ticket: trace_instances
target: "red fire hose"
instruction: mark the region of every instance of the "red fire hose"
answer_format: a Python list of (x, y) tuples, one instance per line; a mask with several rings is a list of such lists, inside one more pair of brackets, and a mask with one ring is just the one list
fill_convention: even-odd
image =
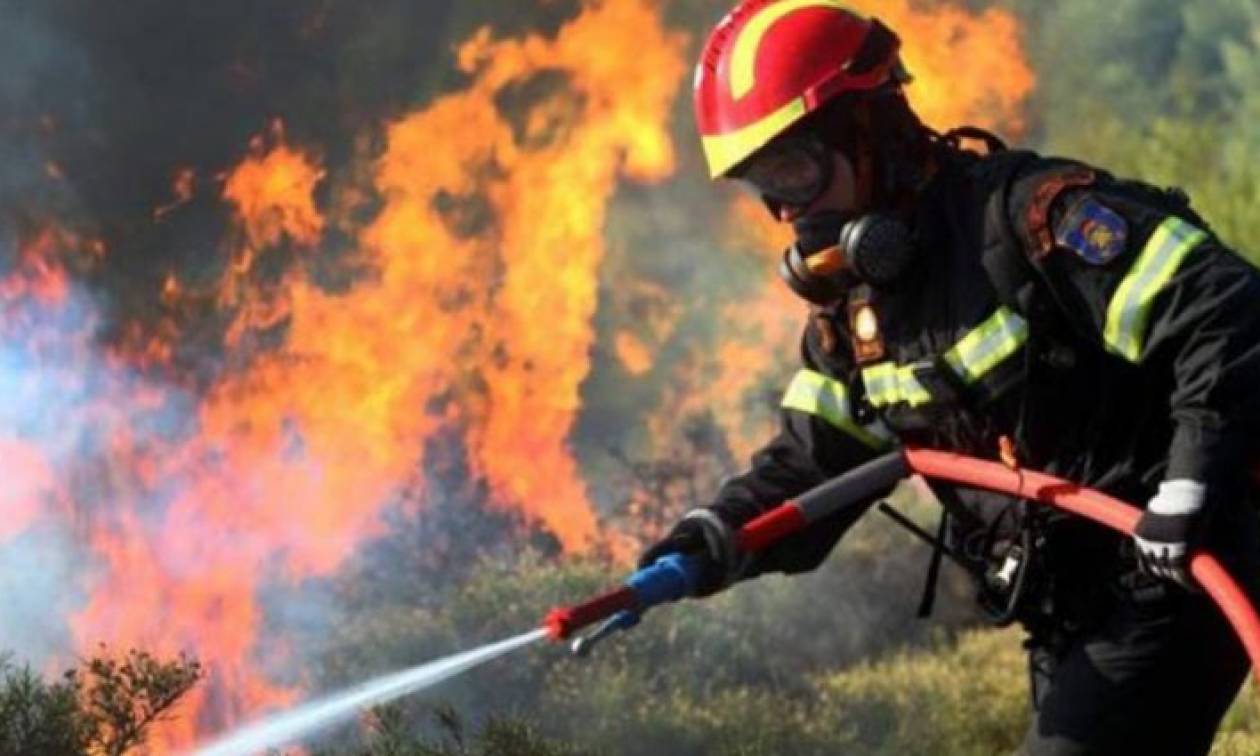
[[(1107, 495), (1049, 475), (948, 452), (923, 449), (903, 449), (873, 460), (765, 513), (744, 525), (738, 535), (738, 547), (746, 552), (758, 552), (790, 534), (851, 506), (861, 506), (915, 472), (925, 477), (1040, 502), (1089, 519), (1130, 536), (1141, 514), (1139, 509)], [(685, 564), (661, 562), (659, 566), (639, 571), (628, 585), (578, 605), (553, 609), (544, 622), (555, 639), (564, 639), (583, 628), (624, 611), (634, 612), (683, 596)], [(1190, 571), (1198, 583), (1220, 608), (1242, 642), (1260, 682), (1260, 618), (1244, 592), (1215, 557), (1201, 551), (1191, 556)]]

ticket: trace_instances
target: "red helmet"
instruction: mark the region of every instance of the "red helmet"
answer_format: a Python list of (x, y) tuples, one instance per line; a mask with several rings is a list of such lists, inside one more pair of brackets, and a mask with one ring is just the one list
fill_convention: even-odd
[(717, 25), (707, 41), (696, 71), (694, 94), (696, 118), (711, 176), (719, 178), (762, 146), (825, 103), (844, 93), (869, 91), (908, 80), (898, 60), (899, 38), (875, 19), (865, 19), (831, 0), (744, 0)]

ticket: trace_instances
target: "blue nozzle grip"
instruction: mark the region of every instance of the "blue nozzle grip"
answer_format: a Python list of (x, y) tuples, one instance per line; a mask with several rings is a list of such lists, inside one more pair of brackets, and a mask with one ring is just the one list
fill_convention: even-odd
[(610, 623), (612, 629), (618, 631), (623, 631), (631, 629), (638, 625), (641, 619), (641, 615), (637, 612), (629, 610), (623, 610), (613, 617)]
[(678, 600), (694, 594), (698, 588), (703, 572), (704, 561), (702, 557), (671, 553), (660, 558), (652, 564), (633, 573), (625, 583), (633, 591), (639, 602), (641, 611), (660, 604)]

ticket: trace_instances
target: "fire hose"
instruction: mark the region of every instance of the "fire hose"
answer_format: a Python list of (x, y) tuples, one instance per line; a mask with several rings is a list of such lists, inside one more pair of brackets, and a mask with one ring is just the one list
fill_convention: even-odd
[[(757, 553), (783, 538), (850, 507), (863, 506), (907, 476), (916, 473), (933, 480), (996, 492), (1041, 503), (1090, 520), (1130, 536), (1142, 514), (1138, 508), (1105, 494), (1047, 474), (943, 451), (910, 448), (888, 453), (769, 510), (744, 525), (737, 534), (736, 547), (745, 553)], [(649, 608), (693, 595), (701, 575), (700, 557), (671, 553), (632, 574), (625, 585), (577, 605), (552, 609), (543, 623), (554, 640), (566, 640), (591, 625), (602, 623), (594, 632), (574, 642), (573, 652), (583, 654), (597, 641), (614, 632), (634, 626)], [(1199, 586), (1215, 602), (1240, 639), (1260, 681), (1260, 616), (1236, 581), (1215, 556), (1201, 550), (1191, 556), (1188, 568)]]

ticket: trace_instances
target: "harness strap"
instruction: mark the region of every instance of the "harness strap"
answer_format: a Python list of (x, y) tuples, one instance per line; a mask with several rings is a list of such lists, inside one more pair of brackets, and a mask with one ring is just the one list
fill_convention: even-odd
[(948, 510), (943, 510), (940, 518), (936, 539), (926, 575), (922, 593), (916, 616), (921, 619), (931, 617), (939, 585), (939, 574), (945, 550), (944, 541), (947, 536), (949, 516)]

